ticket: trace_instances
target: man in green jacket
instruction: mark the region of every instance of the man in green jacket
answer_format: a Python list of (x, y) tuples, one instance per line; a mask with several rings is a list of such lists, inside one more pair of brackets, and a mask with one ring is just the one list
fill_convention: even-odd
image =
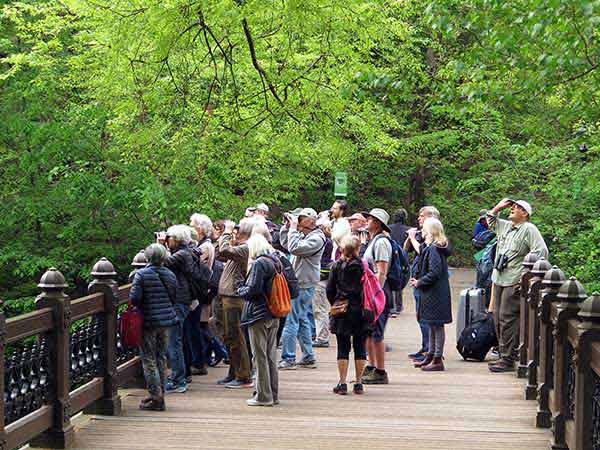
[[(532, 208), (530, 204), (523, 200), (516, 201), (506, 198), (496, 205), (486, 216), (490, 229), (496, 233), (498, 239), (494, 269), (492, 276), (493, 310), (499, 342), (500, 358), (497, 362), (490, 364), (489, 368), (490, 372), (507, 372), (515, 370), (515, 363), (518, 357), (520, 306), (520, 280), (522, 273), (522, 264), (525, 256), (530, 252), (536, 253), (540, 257), (548, 258), (548, 250), (543, 238), (537, 227), (529, 221), (532, 213)], [(509, 220), (499, 219), (499, 211), (510, 207)]]

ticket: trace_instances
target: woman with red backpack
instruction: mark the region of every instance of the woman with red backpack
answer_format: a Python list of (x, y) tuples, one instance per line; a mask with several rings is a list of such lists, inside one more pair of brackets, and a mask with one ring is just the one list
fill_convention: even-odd
[(359, 256), (360, 240), (356, 235), (346, 235), (339, 244), (343, 256), (332, 266), (326, 289), (327, 297), (331, 305), (331, 331), (336, 335), (337, 343), (337, 361), (339, 376), (339, 382), (333, 389), (334, 394), (347, 395), (347, 377), (350, 349), (354, 349), (355, 370), (356, 382), (353, 388), (354, 394), (363, 394), (364, 390), (361, 379), (366, 363), (366, 343), (369, 326), (369, 319), (365, 310), (362, 279), (364, 272), (364, 265)]

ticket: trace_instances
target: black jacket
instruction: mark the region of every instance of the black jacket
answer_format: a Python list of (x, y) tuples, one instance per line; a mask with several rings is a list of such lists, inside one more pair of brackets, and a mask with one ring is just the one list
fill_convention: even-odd
[(165, 327), (169, 327), (176, 324), (177, 320), (173, 304), (171, 299), (175, 300), (177, 285), (177, 281), (175, 275), (168, 268), (149, 265), (136, 272), (132, 284), (129, 297), (133, 304), (142, 309), (144, 317), (144, 328)]
[(349, 303), (348, 310), (346, 314), (332, 318), (331, 328), (333, 333), (344, 335), (359, 335), (367, 332), (369, 325), (363, 314), (364, 304), (363, 288), (361, 280), (364, 273), (363, 265), (360, 258), (354, 258), (349, 261), (341, 259), (334, 263), (331, 270), (326, 289), (327, 298), (332, 306), (336, 300), (347, 299)]
[(452, 322), (451, 294), (449, 280), (447, 259), (451, 254), (451, 250), (448, 246), (442, 247), (435, 245), (422, 246), (418, 264), (417, 277), (418, 281), (417, 288), (421, 292), (421, 297), (418, 314), (419, 320), (435, 325), (440, 325)]
[(172, 271), (175, 275), (177, 279), (176, 302), (189, 305), (192, 301), (192, 295), (190, 285), (190, 279), (193, 268), (192, 248), (186, 245), (181, 245), (178, 249), (165, 259), (164, 266)]
[(401, 246), (403, 246), (408, 236), (407, 232), (409, 228), (407, 225), (400, 223), (395, 223), (390, 226), (391, 233), (391, 237)]
[(270, 258), (262, 256), (255, 261), (252, 267), (244, 285), (237, 289), (237, 295), (246, 299), (244, 306), (240, 323), (243, 326), (249, 326), (259, 321), (272, 319), (273, 317), (268, 307), (267, 300), (271, 294), (272, 286), (275, 273), (275, 267), (274, 263)]

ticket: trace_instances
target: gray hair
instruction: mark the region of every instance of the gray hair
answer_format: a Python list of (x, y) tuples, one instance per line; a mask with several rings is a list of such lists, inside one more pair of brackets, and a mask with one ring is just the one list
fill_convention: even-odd
[(256, 223), (256, 221), (250, 218), (245, 218), (240, 221), (239, 225), (238, 236), (247, 236), (247, 237), (251, 236), (254, 227)]
[(256, 221), (252, 230), (252, 236), (257, 235), (262, 235), (270, 244), (272, 241), (272, 237), (270, 232), (267, 226), (264, 222)]
[(166, 248), (162, 245), (155, 243), (150, 245), (145, 249), (144, 254), (148, 262), (153, 265), (158, 266), (162, 265), (167, 255)]
[(190, 218), (190, 224), (194, 227), (199, 228), (204, 235), (206, 237), (210, 236), (212, 232), (213, 225), (211, 220), (208, 216), (204, 214), (194, 213)]
[(199, 243), (199, 235), (195, 228), (194, 228), (190, 226), (189, 229), (190, 230), (191, 244), (195, 246)]
[(421, 208), (419, 212), (424, 214), (427, 217), (432, 217), (438, 219), (440, 219), (440, 213), (438, 209), (436, 207), (432, 206), (425, 206)]
[(261, 234), (253, 234), (247, 242), (249, 250), (249, 260), (256, 260), (260, 256), (269, 254), (273, 252), (274, 250), (269, 243), (265, 237)]
[(167, 232), (167, 236), (172, 237), (176, 241), (180, 243), (186, 244), (186, 245), (190, 243), (191, 239), (190, 227), (186, 225), (175, 225), (168, 228)]

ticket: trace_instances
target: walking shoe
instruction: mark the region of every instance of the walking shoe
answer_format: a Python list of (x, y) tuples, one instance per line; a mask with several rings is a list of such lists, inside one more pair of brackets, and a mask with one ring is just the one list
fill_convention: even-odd
[(191, 374), (194, 375), (198, 375), (203, 376), (208, 375), (208, 371), (206, 367), (202, 367), (198, 368), (193, 366), (191, 368)]
[(313, 347), (320, 348), (329, 348), (330, 345), (328, 341), (315, 340), (312, 344)]
[(361, 395), (364, 394), (364, 388), (362, 383), (355, 383), (353, 386), (353, 393), (357, 395)]
[(504, 359), (500, 359), (500, 360), (496, 362), (496, 363), (489, 366), (488, 367), (489, 371), (495, 373), (507, 372), (511, 372), (515, 371), (515, 366), (513, 361), (511, 361)]
[(185, 382), (181, 384), (177, 385), (175, 385), (172, 381), (168, 381), (170, 382), (167, 382), (165, 387), (165, 391), (167, 394), (172, 393), (185, 393), (187, 390), (187, 383)]
[(317, 367), (317, 363), (315, 359), (304, 359), (302, 360), (296, 364), (299, 368), (312, 369), (316, 369)]
[(369, 366), (367, 365), (363, 371), (363, 373), (361, 379), (361, 380), (370, 375), (375, 369), (375, 367), (373, 366)]
[(273, 405), (279, 405), (280, 403), (279, 399), (274, 399), (273, 401)]
[(295, 361), (283, 360), (281, 360), (278, 364), (278, 369), (283, 370), (296, 370), (296, 365)]
[(225, 388), (230, 389), (235, 389), (252, 388), (253, 386), (253, 382), (250, 378), (249, 380), (233, 380), (226, 384), (225, 383)]
[(191, 384), (193, 380), (192, 381), (192, 377), (191, 375), (186, 377), (186, 382), (187, 384)]
[(256, 398), (251, 398), (252, 399), (248, 399), (246, 402), (248, 406), (259, 406), (272, 407), (274, 404), (274, 402), (261, 402), (255, 399)]
[(432, 361), (427, 365), (422, 366), (420, 370), (428, 372), (440, 371), (444, 371), (445, 369), (443, 362), (443, 358), (441, 357), (433, 357)]
[(339, 384), (333, 388), (333, 393), (340, 395), (347, 395), (347, 384), (343, 383), (344, 384)]
[(165, 411), (166, 408), (165, 405), (164, 399), (151, 399), (151, 401), (147, 402), (141, 402), (139, 406), (140, 411), (141, 410), (158, 411)]
[(217, 381), (217, 384), (220, 385), (225, 385), (230, 382), (234, 380), (235, 379), (233, 376), (229, 376), (229, 375), (222, 379)]
[(432, 362), (434, 358), (432, 353), (427, 353), (422, 360), (414, 363), (414, 367), (417, 368), (421, 368), (428, 365)]
[(414, 353), (408, 354), (409, 359), (420, 359), (424, 358), (426, 352), (424, 349), (420, 349), (420, 350)]
[(361, 383), (366, 384), (389, 384), (388, 373), (384, 370), (375, 369), (375, 370), (365, 377), (364, 375)]

